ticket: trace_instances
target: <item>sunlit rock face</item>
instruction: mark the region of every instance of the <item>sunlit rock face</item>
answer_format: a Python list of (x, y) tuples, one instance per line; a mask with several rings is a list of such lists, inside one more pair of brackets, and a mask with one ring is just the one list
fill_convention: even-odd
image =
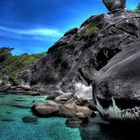
[(117, 10), (121, 10), (125, 9), (126, 5), (126, 0), (103, 0), (103, 2), (109, 11), (112, 12)]

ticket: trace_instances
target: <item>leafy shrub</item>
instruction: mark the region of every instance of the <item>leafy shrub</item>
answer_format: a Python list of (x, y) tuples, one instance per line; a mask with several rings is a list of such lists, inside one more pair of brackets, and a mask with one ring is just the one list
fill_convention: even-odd
[(99, 28), (95, 25), (92, 26), (86, 30), (85, 35), (86, 36), (90, 37), (94, 32), (98, 32), (99, 30)]

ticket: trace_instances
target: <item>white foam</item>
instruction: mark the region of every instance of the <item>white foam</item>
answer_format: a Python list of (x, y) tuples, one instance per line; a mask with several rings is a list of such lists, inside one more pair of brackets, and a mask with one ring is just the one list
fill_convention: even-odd
[(91, 99), (92, 99), (92, 86), (87, 86), (82, 83), (78, 82), (80, 83), (76, 83), (75, 86), (76, 93), (75, 94), (78, 98)]

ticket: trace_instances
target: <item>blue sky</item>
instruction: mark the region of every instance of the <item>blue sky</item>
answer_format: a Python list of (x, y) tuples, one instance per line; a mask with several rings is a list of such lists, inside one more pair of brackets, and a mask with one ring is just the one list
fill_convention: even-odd
[[(52, 45), (68, 30), (75, 27), (79, 27), (84, 21), (92, 15), (106, 13), (107, 11), (101, 0), (0, 0), (0, 47), (11, 47), (15, 48), (12, 54), (18, 54), (27, 53), (31, 54), (35, 53), (46, 52), (51, 45)], [(137, 5), (140, 0), (127, 0), (127, 9), (134, 9)]]

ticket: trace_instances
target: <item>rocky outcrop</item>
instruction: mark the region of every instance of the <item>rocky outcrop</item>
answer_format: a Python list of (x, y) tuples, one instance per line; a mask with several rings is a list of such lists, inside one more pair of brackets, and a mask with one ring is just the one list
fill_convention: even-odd
[(129, 44), (138, 40), (140, 35), (139, 30), (140, 25), (139, 21), (140, 15), (134, 14), (128, 11), (118, 11), (113, 13), (96, 16), (93, 16), (83, 23), (79, 29), (74, 29), (74, 31), (68, 33), (63, 37), (53, 46), (48, 50), (48, 55), (40, 60), (34, 65), (33, 65), (29, 71), (28, 81), (26, 78), (27, 83), (30, 83), (31, 87), (40, 91), (47, 93), (59, 91), (66, 93), (73, 93), (80, 97), (82, 96), (92, 98), (92, 92), (91, 81), (94, 81), (97, 72), (106, 65), (107, 65), (108, 61), (118, 53), (122, 51)]
[[(83, 23), (79, 29), (76, 28), (69, 31), (57, 42), (48, 50), (48, 55), (40, 60), (34, 65), (29, 69), (29, 72), (27, 82), (30, 83), (31, 87), (37, 89), (41, 92), (48, 93), (59, 91), (65, 93), (70, 93), (74, 94), (74, 99), (75, 101), (79, 99), (86, 100), (92, 100), (92, 90), (93, 92), (93, 98), (97, 108), (103, 118), (109, 120), (114, 119), (119, 120), (132, 120), (132, 119), (136, 120), (140, 118), (139, 116), (140, 112), (139, 105), (140, 107), (139, 98), (140, 92), (139, 85), (139, 67), (140, 27), (140, 14), (134, 14), (133, 12), (125, 10), (125, 0), (120, 0), (110, 1), (104, 0), (105, 5), (106, 5), (110, 12), (110, 13), (90, 17), (90, 18)], [(56, 111), (58, 116), (72, 116), (78, 113), (75, 109), (75, 105), (71, 104), (66, 104), (62, 106), (58, 106), (62, 109)], [(59, 100), (64, 99), (68, 99), (60, 97)], [(33, 109), (36, 110), (36, 107)], [(84, 114), (80, 114), (81, 116)]]

